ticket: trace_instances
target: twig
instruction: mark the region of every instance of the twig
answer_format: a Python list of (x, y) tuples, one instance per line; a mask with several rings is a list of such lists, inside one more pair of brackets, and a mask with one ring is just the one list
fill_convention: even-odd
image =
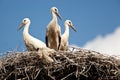
[(3, 80), (7, 80), (7, 78), (14, 72), (12, 72)]
[(55, 77), (51, 76), (49, 69), (48, 72), (48, 76), (54, 80), (55, 80)]
[(27, 70), (26, 72), (27, 66), (25, 69), (25, 73), (28, 79), (29, 80), (30, 80), (29, 75), (28, 77)]
[(75, 73), (76, 72), (73, 72), (69, 74), (61, 79), (62, 80), (64, 80)]
[(36, 79), (37, 78), (39, 74), (42, 69), (39, 69), (35, 77), (33, 78)]
[(59, 53), (61, 55), (65, 58), (70, 62), (74, 63), (74, 61), (69, 59), (68, 57), (63, 54)]

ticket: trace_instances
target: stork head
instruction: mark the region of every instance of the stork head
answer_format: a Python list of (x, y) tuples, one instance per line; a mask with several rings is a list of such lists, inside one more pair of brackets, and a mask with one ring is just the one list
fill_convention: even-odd
[(56, 7), (52, 7), (51, 10), (51, 12), (55, 14), (62, 20), (62, 18), (58, 11), (58, 9)]
[(77, 31), (76, 29), (70, 20), (66, 20), (65, 23), (65, 25), (67, 25), (72, 28), (76, 33)]
[(28, 18), (24, 18), (22, 22), (18, 28), (18, 30), (19, 30), (28, 23), (30, 23), (30, 19)]

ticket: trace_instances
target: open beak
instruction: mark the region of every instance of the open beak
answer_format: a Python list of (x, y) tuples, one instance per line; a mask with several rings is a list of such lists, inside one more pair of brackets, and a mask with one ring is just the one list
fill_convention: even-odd
[(76, 32), (77, 32), (76, 27), (75, 29), (74, 25), (69, 26)]
[(25, 24), (23, 23), (22, 22), (18, 28), (19, 31)]
[(55, 14), (60, 18), (58, 19), (62, 20), (62, 18), (60, 14), (58, 13)]

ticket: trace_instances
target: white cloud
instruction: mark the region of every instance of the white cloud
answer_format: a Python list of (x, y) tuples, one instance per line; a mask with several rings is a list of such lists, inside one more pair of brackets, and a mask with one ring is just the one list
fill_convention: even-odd
[(119, 27), (112, 33), (108, 34), (105, 36), (98, 35), (96, 38), (91, 41), (87, 42), (83, 47), (84, 48), (94, 50), (105, 54), (114, 55), (120, 55), (120, 27)]

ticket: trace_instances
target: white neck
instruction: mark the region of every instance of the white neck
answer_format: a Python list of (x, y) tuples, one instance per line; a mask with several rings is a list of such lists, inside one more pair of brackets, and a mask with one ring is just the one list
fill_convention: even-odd
[(53, 16), (52, 21), (55, 21), (53, 22), (57, 23), (57, 17), (55, 13), (53, 11), (52, 13), (52, 18)]
[(67, 38), (69, 38), (69, 27), (66, 23), (65, 26), (65, 31), (63, 35)]
[(23, 36), (28, 35), (29, 35), (29, 31), (27, 30), (29, 30), (30, 22), (28, 23), (24, 26)]

